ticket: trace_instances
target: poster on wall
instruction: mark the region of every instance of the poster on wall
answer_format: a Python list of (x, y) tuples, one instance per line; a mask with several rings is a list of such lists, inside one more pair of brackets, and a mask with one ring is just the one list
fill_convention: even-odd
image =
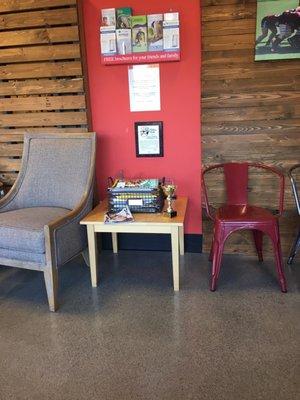
[(295, 59), (300, 58), (300, 11), (299, 0), (257, 0), (257, 16), (256, 27), (255, 60), (257, 61), (266, 60), (289, 59)]
[(129, 92), (130, 104), (130, 111), (134, 112), (143, 111), (160, 111), (161, 107), (160, 96), (160, 79), (159, 64), (149, 64), (147, 65), (134, 65), (128, 67)]

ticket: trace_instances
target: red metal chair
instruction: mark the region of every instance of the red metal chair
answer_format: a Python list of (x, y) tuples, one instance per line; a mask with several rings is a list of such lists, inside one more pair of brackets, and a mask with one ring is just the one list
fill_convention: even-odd
[[(222, 254), (225, 242), (231, 233), (240, 230), (252, 230), (255, 244), (259, 260), (263, 261), (262, 245), (263, 239), (263, 234), (268, 235), (272, 241), (276, 258), (276, 263), (279, 283), (282, 292), (287, 292), (286, 281), (283, 268), (278, 220), (283, 211), (284, 191), (284, 176), (280, 171), (275, 168), (256, 163), (227, 163), (210, 166), (202, 170), (202, 187), (205, 207), (208, 217), (214, 221), (214, 233), (209, 260), (212, 261), (211, 291), (215, 291), (220, 272)], [(249, 167), (251, 167), (267, 170), (275, 174), (279, 177), (279, 211), (277, 215), (273, 215), (270, 211), (262, 207), (254, 206), (248, 204), (248, 173)], [(220, 167), (224, 172), (227, 198), (226, 204), (216, 210), (214, 216), (211, 211), (212, 207), (209, 203), (204, 176), (208, 171), (219, 169)]]

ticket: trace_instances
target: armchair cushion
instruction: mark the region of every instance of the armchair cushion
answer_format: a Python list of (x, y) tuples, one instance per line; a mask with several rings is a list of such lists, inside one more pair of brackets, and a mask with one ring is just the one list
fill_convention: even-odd
[(4, 249), (19, 252), (43, 254), (45, 253), (45, 249), (44, 226), (52, 221), (65, 215), (70, 211), (69, 209), (56, 207), (33, 207), (31, 208), (26, 208), (0, 213), (0, 249)]
[(45, 253), (43, 254), (36, 253), (30, 252), (19, 251), (12, 249), (8, 249), (0, 248), (0, 264), (6, 265), (6, 260), (16, 260), (26, 262), (31, 262), (35, 263), (40, 264), (40, 268), (46, 265), (46, 260)]

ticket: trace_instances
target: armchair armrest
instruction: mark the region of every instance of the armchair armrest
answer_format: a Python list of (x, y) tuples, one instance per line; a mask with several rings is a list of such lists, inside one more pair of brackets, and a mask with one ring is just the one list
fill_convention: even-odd
[(0, 213), (6, 211), (13, 210), (14, 208), (14, 200), (19, 191), (20, 185), (21, 182), (17, 179), (17, 180), (5, 196), (0, 199)]
[(44, 227), (45, 238), (46, 242), (46, 257), (48, 262), (50, 257), (57, 267), (62, 265), (81, 252), (87, 247), (86, 229), (78, 223), (92, 208), (93, 204), (93, 190), (90, 190), (89, 194), (85, 196), (77, 207), (64, 216), (53, 221)]
[(13, 185), (7, 194), (1, 199), (0, 200), (0, 213), (6, 211), (14, 210), (16, 207), (16, 202), (17, 204), (16, 198), (22, 185), (24, 178), (25, 178), (26, 168), (28, 160), (29, 154), (28, 155), (29, 149), (28, 140), (24, 140), (23, 152), (22, 159), (22, 163), (21, 168), (17, 177)]

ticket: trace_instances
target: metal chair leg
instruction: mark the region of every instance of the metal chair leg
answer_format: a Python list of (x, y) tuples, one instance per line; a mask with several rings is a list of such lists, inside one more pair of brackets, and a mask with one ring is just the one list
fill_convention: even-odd
[(263, 254), (262, 250), (263, 246), (263, 232), (262, 232), (258, 230), (253, 230), (253, 236), (257, 253), (259, 261), (262, 262), (263, 262)]
[(295, 240), (291, 250), (290, 253), (287, 263), (290, 265), (291, 265), (295, 256), (297, 252), (300, 248), (300, 230), (299, 228), (298, 234)]

